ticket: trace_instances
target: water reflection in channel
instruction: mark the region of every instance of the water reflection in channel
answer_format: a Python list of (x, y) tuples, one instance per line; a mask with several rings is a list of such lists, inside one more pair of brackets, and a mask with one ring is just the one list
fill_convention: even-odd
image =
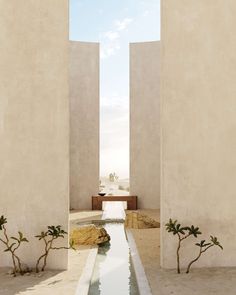
[[(107, 231), (111, 237), (110, 245), (109, 243), (99, 248), (98, 254), (96, 260), (94, 271), (89, 291), (89, 295), (137, 295), (139, 294), (136, 280), (131, 260), (130, 254), (130, 250), (127, 242), (123, 223), (106, 223), (104, 226)], [(109, 218), (114, 216), (109, 215)]]

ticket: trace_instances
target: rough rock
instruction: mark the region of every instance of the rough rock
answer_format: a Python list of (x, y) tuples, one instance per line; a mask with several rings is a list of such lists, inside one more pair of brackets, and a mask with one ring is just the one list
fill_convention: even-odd
[(78, 228), (74, 229), (71, 234), (71, 239), (74, 241), (75, 245), (97, 245), (102, 244), (106, 242), (110, 241), (110, 237), (106, 230), (105, 229), (101, 227), (97, 227), (94, 225), (88, 225), (90, 226), (85, 226)]
[(146, 215), (142, 214), (138, 212), (130, 212), (126, 214), (125, 225), (125, 227), (130, 228), (138, 229), (155, 228), (160, 228), (160, 223), (152, 218)]

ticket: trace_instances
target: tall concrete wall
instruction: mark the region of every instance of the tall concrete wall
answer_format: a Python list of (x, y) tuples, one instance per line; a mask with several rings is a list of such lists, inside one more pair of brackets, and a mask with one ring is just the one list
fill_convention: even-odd
[(99, 44), (95, 43), (88, 43), (74, 41), (70, 43), (70, 207), (73, 209), (91, 209), (91, 196), (98, 193), (99, 187)]
[(130, 193), (133, 195), (138, 195), (140, 208), (160, 208), (160, 119), (159, 109), (160, 101), (160, 42), (156, 42), (134, 43), (130, 45)]
[[(15, 235), (19, 229), (24, 232), (31, 243), (22, 246), (19, 254), (24, 262), (31, 266), (35, 266), (36, 260), (44, 249), (42, 241), (38, 241), (34, 236), (44, 230), (47, 225), (60, 224), (68, 231), (69, 167), (69, 142), (68, 67), (68, 0), (36, 0), (30, 1), (0, 0), (0, 143), (0, 160), (1, 164), (0, 183), (0, 215), (4, 214), (8, 219), (9, 236)], [(67, 251), (61, 251), (53, 252), (49, 258), (48, 267), (63, 269), (67, 267)], [(0, 266), (11, 264), (9, 253), (2, 253), (3, 249), (0, 245)], [(61, 239), (60, 245), (67, 246), (67, 239)]]
[[(224, 252), (217, 248), (212, 248), (195, 266), (236, 266), (236, 240), (235, 229), (236, 187), (235, 183), (236, 175), (236, 85), (236, 36), (235, 32), (236, 24), (236, 2), (232, 0), (222, 1), (196, 0), (164, 0), (162, 4), (162, 52), (161, 61), (162, 65), (161, 86), (162, 166), (162, 206), (161, 210), (162, 226), (161, 248), (162, 252), (162, 266), (170, 268), (175, 266), (176, 239), (164, 230), (164, 225), (170, 217), (175, 218), (185, 224), (193, 224), (199, 226), (203, 233), (202, 238), (207, 239), (210, 234), (217, 236), (224, 246)], [(193, 246), (196, 240), (192, 238), (185, 242), (182, 252), (183, 265), (198, 253), (198, 248)]]

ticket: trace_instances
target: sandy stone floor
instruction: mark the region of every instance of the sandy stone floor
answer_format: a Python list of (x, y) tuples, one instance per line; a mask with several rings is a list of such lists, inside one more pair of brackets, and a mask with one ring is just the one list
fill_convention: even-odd
[(183, 274), (179, 275), (174, 271), (164, 271), (166, 272), (160, 270), (156, 272), (156, 276), (154, 278), (156, 282), (157, 289), (153, 289), (153, 295), (213, 295), (225, 295), (223, 294), (232, 295), (236, 295), (236, 268), (219, 268), (217, 269), (195, 269), (189, 274)]
[(84, 211), (74, 210), (70, 212), (70, 223), (77, 222), (81, 222), (95, 220), (100, 220), (102, 216), (102, 211)]
[[(153, 293), (155, 295), (155, 291), (159, 286), (159, 285), (156, 279), (157, 270), (160, 268), (160, 228), (154, 228), (152, 229), (130, 229), (131, 232), (135, 240), (138, 251), (143, 265), (145, 270), (146, 275)], [(159, 222), (159, 210), (137, 210), (141, 213), (153, 218)]]
[[(236, 295), (236, 268), (226, 268), (204, 269), (193, 269), (191, 273), (178, 275), (175, 270), (165, 271), (160, 269), (160, 229), (132, 229), (131, 231), (134, 237), (146, 275), (150, 285), (153, 295), (225, 295), (223, 294), (232, 295)], [(141, 212), (159, 220), (159, 212), (155, 210), (141, 210)]]
[(70, 250), (69, 257), (69, 267), (68, 271), (57, 272), (55, 271), (46, 271), (43, 273), (26, 275), (22, 276), (13, 277), (7, 274), (8, 269), (1, 269), (0, 274), (0, 295), (15, 295), (22, 294), (26, 295), (30, 294), (35, 295), (66, 295), (74, 295), (76, 291), (77, 285), (88, 256), (90, 247), (88, 246), (81, 246), (77, 252)]
[[(202, 269), (193, 269), (191, 274), (176, 274), (175, 270), (165, 271), (160, 269), (160, 229), (132, 229), (131, 231), (134, 237), (153, 295), (225, 295), (236, 295), (236, 268)], [(89, 246), (81, 246), (77, 252), (73, 251), (69, 251), (69, 267), (68, 271), (57, 272), (55, 271), (47, 271), (38, 275), (34, 274), (27, 276), (13, 278), (7, 274), (7, 269), (0, 269), (0, 295), (26, 295), (30, 294), (35, 295), (74, 295), (83, 269), (86, 263), (90, 248)], [(75, 227), (78, 221), (83, 222), (91, 220), (100, 220), (102, 215), (100, 211), (73, 211), (70, 215), (71, 228)], [(159, 221), (159, 211), (155, 210), (139, 210), (143, 213)]]

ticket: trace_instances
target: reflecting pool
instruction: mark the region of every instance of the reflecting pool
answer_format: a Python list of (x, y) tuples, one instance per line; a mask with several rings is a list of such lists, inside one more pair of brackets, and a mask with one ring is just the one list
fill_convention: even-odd
[(123, 223), (116, 223), (107, 223), (103, 226), (107, 231), (111, 237), (110, 243), (103, 246), (99, 247), (98, 254), (96, 260), (94, 271), (89, 291), (89, 295), (137, 295), (139, 294), (136, 280), (131, 260), (130, 251), (126, 237)]

